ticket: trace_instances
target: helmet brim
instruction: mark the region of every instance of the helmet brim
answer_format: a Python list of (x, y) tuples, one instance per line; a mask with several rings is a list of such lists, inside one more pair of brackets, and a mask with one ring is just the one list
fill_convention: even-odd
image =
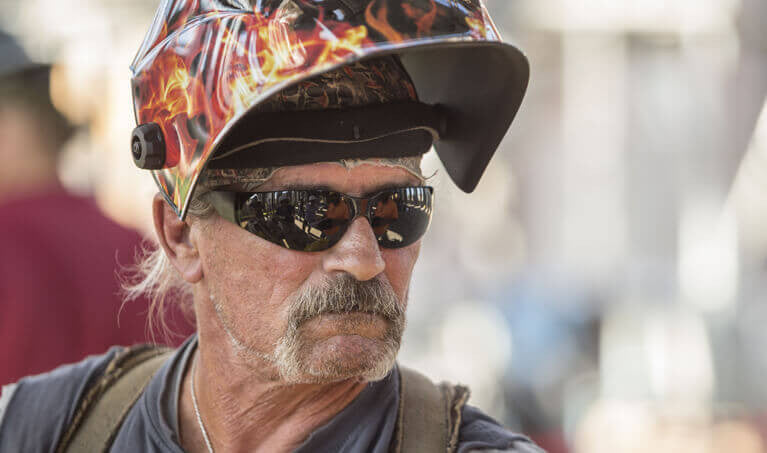
[(413, 48), (400, 54), (403, 64), (413, 80), (422, 102), (442, 105), (447, 115), (446, 133), (434, 146), (448, 173), (457, 186), (465, 192), (473, 191), (520, 108), (529, 81), (529, 65), (525, 56), (514, 46), (500, 42), (470, 42), (466, 43), (446, 43)]

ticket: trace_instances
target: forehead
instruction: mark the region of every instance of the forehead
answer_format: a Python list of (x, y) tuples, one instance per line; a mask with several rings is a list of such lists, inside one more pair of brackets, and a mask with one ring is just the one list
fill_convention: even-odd
[(420, 179), (405, 169), (400, 167), (369, 163), (362, 163), (351, 168), (337, 163), (317, 163), (306, 165), (283, 167), (275, 171), (271, 178), (257, 189), (263, 191), (279, 190), (291, 188), (324, 188), (338, 191), (352, 195), (362, 195), (370, 193), (378, 189), (389, 187), (414, 186), (422, 185)]

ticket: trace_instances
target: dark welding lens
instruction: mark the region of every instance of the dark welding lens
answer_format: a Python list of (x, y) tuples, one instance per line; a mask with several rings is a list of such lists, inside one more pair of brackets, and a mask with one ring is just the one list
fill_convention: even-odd
[(380, 245), (385, 248), (399, 248), (408, 246), (420, 239), (429, 227), (432, 210), (432, 189), (428, 187), (414, 187), (410, 188), (404, 188), (382, 193), (370, 200), (369, 209), (369, 218), (374, 232)]

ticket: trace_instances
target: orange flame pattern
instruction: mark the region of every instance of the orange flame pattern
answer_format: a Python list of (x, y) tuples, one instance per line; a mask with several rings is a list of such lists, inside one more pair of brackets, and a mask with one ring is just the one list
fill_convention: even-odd
[[(255, 105), (290, 84), (348, 63), (377, 54), (442, 41), (500, 41), (500, 37), (480, 0), (354, 0), (343, 2), (327, 0), (231, 0), (165, 0), (160, 6), (153, 25), (132, 65), (135, 114), (139, 124), (154, 122), (160, 126), (167, 144), (165, 169), (153, 172), (156, 182), (182, 218), (199, 174), (229, 125)], [(348, 11), (348, 3), (357, 4), (359, 11)]]

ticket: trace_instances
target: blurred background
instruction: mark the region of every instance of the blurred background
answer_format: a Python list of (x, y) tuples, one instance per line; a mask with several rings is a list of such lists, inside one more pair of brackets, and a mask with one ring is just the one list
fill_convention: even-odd
[[(469, 196), (454, 188), (432, 152), (424, 163), (437, 189), (436, 213), (414, 276), (402, 361), (437, 378), (463, 382), (473, 387), (472, 402), (515, 429), (530, 435), (550, 452), (767, 452), (767, 305), (762, 300), (767, 290), (767, 141), (767, 3), (763, 0), (487, 0), (487, 6), (506, 39), (519, 45), (531, 59), (532, 79), (524, 105), (477, 191)], [(133, 125), (128, 65), (147, 30), (158, 2), (151, 0), (72, 0), (67, 2), (0, 0), (0, 27), (14, 34), (37, 60), (56, 61), (51, 81), (54, 104), (81, 128), (67, 146), (58, 173), (65, 186), (78, 193), (93, 194), (109, 217), (128, 227), (149, 232), (150, 200), (155, 190), (149, 176), (134, 168), (127, 145)]]

